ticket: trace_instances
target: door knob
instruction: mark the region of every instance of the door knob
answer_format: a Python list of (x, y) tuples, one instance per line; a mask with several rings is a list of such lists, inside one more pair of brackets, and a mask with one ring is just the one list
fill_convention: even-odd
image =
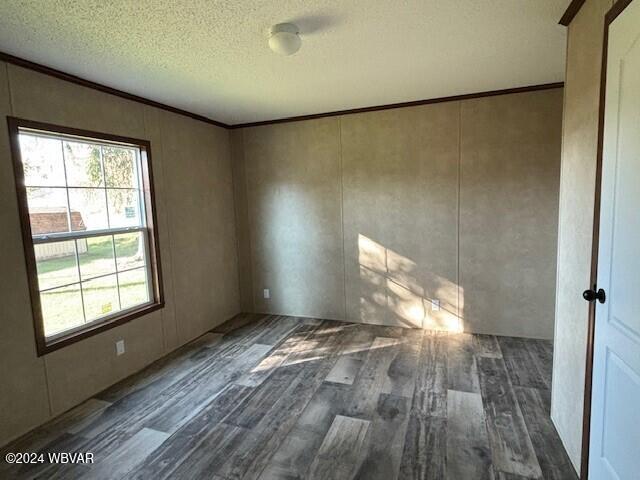
[(583, 292), (583, 297), (586, 301), (591, 302), (598, 300), (602, 304), (604, 304), (606, 300), (606, 292), (602, 289), (598, 289), (597, 291), (594, 289), (590, 289)]

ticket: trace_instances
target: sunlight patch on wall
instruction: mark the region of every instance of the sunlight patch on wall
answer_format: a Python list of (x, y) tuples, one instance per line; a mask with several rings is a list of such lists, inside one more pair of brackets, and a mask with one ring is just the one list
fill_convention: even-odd
[[(394, 323), (402, 326), (457, 333), (465, 331), (461, 316), (463, 311), (462, 306), (463, 291), (457, 284), (430, 271), (424, 266), (417, 265), (415, 261), (384, 246), (364, 235), (358, 234), (358, 253), (360, 277), (360, 320), (368, 323), (385, 324)], [(439, 299), (441, 308), (435, 311), (432, 307), (432, 299)]]

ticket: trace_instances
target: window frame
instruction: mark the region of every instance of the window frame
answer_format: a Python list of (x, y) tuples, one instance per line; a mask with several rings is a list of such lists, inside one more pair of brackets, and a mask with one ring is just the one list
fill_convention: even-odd
[[(157, 215), (152, 168), (151, 143), (145, 140), (57, 125), (7, 116), (11, 152), (14, 170), (14, 175), (28, 280), (37, 354), (41, 356), (115, 327), (164, 307), (164, 296), (157, 225)], [(141, 179), (142, 183), (140, 193), (144, 200), (144, 208), (139, 208), (146, 218), (146, 228), (134, 227), (131, 231), (141, 231), (147, 247), (148, 257), (148, 274), (150, 278), (150, 302), (119, 311), (75, 328), (55, 334), (48, 338), (45, 335), (35, 253), (35, 244), (32, 233), (19, 137), (21, 129), (40, 131), (45, 134), (73, 137), (80, 140), (104, 142), (134, 147), (140, 150)], [(108, 229), (106, 235), (114, 229)]]

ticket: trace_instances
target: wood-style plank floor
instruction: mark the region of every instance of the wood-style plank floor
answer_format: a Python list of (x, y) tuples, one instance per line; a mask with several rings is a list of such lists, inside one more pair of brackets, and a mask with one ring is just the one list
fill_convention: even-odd
[(2, 457), (7, 452), (92, 452), (94, 464), (51, 464), (47, 462), (25, 465), (0, 464), (0, 478), (175, 479), (443, 479), (466, 480), (499, 479), (577, 479), (549, 417), (552, 344), (547, 341), (465, 334), (449, 334), (399, 328), (274, 316), (241, 315), (2, 449)]

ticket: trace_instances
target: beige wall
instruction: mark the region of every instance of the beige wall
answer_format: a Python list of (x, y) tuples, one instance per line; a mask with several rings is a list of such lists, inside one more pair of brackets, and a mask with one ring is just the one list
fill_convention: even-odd
[[(243, 142), (250, 252), (242, 252), (251, 260), (253, 303), (257, 312), (272, 312), (337, 319), (344, 318), (344, 289), (340, 175), (339, 122), (337, 117), (310, 122), (297, 122), (280, 125), (276, 128), (259, 127), (243, 131)], [(263, 288), (271, 289), (271, 298), (267, 301), (263, 297)]]
[[(243, 308), (264, 312), (324, 317), (374, 323), (552, 338), (562, 99), (562, 89), (540, 91), (248, 128), (233, 132), (236, 209), (239, 232), (247, 231), (240, 247), (241, 257), (252, 260), (240, 269)], [(431, 302), (435, 297), (441, 301), (441, 311), (432, 311)], [(263, 288), (271, 289), (271, 300), (263, 299)]]
[(557, 236), (558, 197), (562, 110), (562, 89), (556, 89), (549, 92), (490, 97), (467, 101), (462, 104), (460, 203), (460, 283), (464, 306), (465, 323), (471, 331), (515, 336), (551, 338), (553, 334)]
[(581, 298), (581, 292), (589, 287), (597, 147), (598, 118), (604, 19), (604, 15), (612, 5), (612, 0), (587, 0), (571, 23), (568, 30), (567, 60), (563, 130), (559, 222), (554, 364), (551, 415), (576, 470), (580, 467), (585, 364), (588, 317), (588, 304)]
[[(447, 325), (456, 318), (458, 308), (457, 225), (459, 130), (460, 103), (443, 103), (434, 105), (343, 116), (341, 120), (343, 175), (345, 265), (347, 318), (354, 321), (409, 326)], [(441, 312), (432, 312), (429, 298), (441, 298)]]
[[(233, 186), (237, 242), (238, 252), (243, 252), (243, 255), (238, 255), (238, 276), (239, 286), (244, 285), (249, 286), (253, 283), (251, 258), (250, 233), (248, 221), (248, 211), (245, 168), (242, 129), (230, 131), (232, 163)], [(255, 311), (253, 299), (253, 290), (250, 286), (246, 288), (239, 288), (240, 296), (240, 307), (243, 312), (251, 312)]]
[[(1, 320), (0, 325), (0, 373), (0, 445), (69, 408), (237, 313), (240, 309), (236, 260), (236, 246), (229, 138), (228, 132), (217, 127), (69, 83), (16, 66), (0, 63), (0, 113), (3, 119), (8, 115), (67, 126), (151, 140), (166, 308), (41, 357), (36, 354), (13, 174), (6, 126), (0, 130), (0, 263), (3, 267), (0, 283)], [(125, 339), (127, 352), (116, 358), (114, 344), (117, 339)]]

